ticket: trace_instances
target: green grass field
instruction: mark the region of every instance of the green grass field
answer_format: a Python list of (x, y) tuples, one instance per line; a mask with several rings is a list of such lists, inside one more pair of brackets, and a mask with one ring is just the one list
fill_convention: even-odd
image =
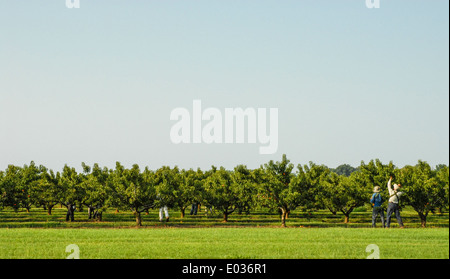
[(196, 258), (237, 259), (270, 259), (274, 258), (285, 259), (295, 258), (300, 259), (336, 259), (364, 259), (370, 254), (365, 251), (368, 244), (378, 244), (381, 258), (421, 258), (449, 258), (449, 229), (403, 229), (390, 230), (361, 228), (355, 229), (339, 228), (200, 228), (167, 228), (163, 229), (0, 229), (0, 258), (50, 258), (63, 259), (70, 254), (64, 251), (68, 244), (78, 244), (81, 259), (140, 258), (163, 258), (192, 259)]
[(342, 214), (333, 215), (325, 211), (314, 212), (310, 215), (302, 212), (292, 212), (287, 222), (288, 228), (281, 228), (278, 215), (263, 210), (247, 215), (231, 215), (228, 223), (223, 223), (220, 215), (208, 216), (203, 212), (196, 216), (187, 215), (182, 220), (179, 213), (171, 211), (170, 223), (158, 222), (158, 213), (155, 209), (143, 217), (143, 227), (136, 228), (133, 215), (129, 212), (105, 212), (103, 222), (87, 221), (87, 212), (76, 212), (76, 222), (65, 222), (65, 209), (56, 208), (51, 216), (41, 209), (33, 209), (28, 213), (24, 211), (15, 212), (5, 209), (0, 212), (0, 259), (26, 258), (53, 259), (64, 259), (70, 254), (65, 251), (67, 245), (76, 244), (80, 250), (80, 259), (136, 258), (219, 259), (271, 259), (275, 258), (284, 259), (365, 259), (370, 253), (366, 252), (367, 245), (376, 244), (379, 248), (381, 259), (402, 259), (449, 258), (449, 224), (448, 213), (430, 215), (427, 229), (420, 228), (420, 223), (414, 211), (405, 209), (402, 214), (406, 229), (399, 229), (394, 218), (392, 229), (370, 228), (371, 211), (362, 209), (352, 214), (349, 224), (344, 224)]

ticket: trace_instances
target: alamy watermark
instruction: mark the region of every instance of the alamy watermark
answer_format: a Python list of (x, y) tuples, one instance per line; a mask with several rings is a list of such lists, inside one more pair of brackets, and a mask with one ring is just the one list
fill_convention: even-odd
[(80, 0), (66, 0), (66, 7), (70, 9), (75, 8), (80, 8)]
[(369, 244), (366, 248), (366, 253), (372, 253), (367, 256), (367, 259), (380, 259), (380, 250), (378, 246), (379, 245), (373, 244)]
[(366, 0), (366, 7), (370, 9), (375, 8), (380, 8), (380, 0)]
[[(209, 144), (214, 143), (218, 144), (245, 143), (245, 137), (247, 134), (247, 143), (260, 143), (259, 154), (274, 154), (278, 148), (278, 108), (269, 108), (269, 116), (266, 108), (248, 108), (244, 109), (240, 108), (224, 108), (224, 114), (217, 108), (212, 107), (202, 110), (201, 100), (193, 100), (192, 115), (187, 108), (176, 108), (171, 111), (170, 120), (178, 121), (172, 127), (170, 131), (170, 138), (172, 142), (176, 144), (185, 143), (204, 143)], [(267, 119), (269, 118), (269, 127), (267, 127)], [(247, 128), (247, 133), (244, 129)]]
[(65, 251), (67, 253), (71, 253), (65, 258), (68, 259), (80, 259), (80, 250), (78, 246), (79, 245), (73, 244), (69, 244), (71, 245), (67, 245)]

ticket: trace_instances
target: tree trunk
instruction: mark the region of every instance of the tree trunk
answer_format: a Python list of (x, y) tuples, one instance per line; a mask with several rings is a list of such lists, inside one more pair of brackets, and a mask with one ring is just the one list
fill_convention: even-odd
[(286, 209), (282, 208), (281, 211), (281, 225), (282, 227), (286, 227), (286, 222), (287, 214), (288, 214)]
[(423, 229), (424, 228), (426, 227), (426, 221), (427, 215), (423, 213), (419, 213), (421, 212), (418, 213), (421, 221), (421, 225)]
[(181, 218), (184, 218), (185, 216), (185, 207), (181, 208)]
[(53, 206), (48, 206), (47, 209), (47, 214), (50, 215), (51, 215)]
[(349, 223), (349, 215), (345, 214), (344, 224), (345, 222), (345, 224)]
[(102, 221), (102, 212), (100, 212), (97, 210), (96, 210), (93, 217), (98, 221)]
[(134, 214), (136, 218), (136, 226), (142, 226), (142, 220), (140, 212), (136, 211), (135, 210)]
[(425, 228), (426, 226), (426, 218), (422, 219), (421, 220), (421, 224), (422, 228)]
[(223, 222), (228, 222), (228, 212), (224, 212), (224, 218)]

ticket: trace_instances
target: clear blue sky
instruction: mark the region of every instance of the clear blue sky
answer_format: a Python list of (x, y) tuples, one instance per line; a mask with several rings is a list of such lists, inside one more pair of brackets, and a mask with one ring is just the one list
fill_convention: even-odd
[[(356, 166), (375, 158), (401, 166), (423, 160), (433, 165), (449, 162), (449, 2), (445, 0), (382, 0), (380, 9), (366, 9), (365, 0), (292, 0), (235, 0), (231, 1), (187, 0), (81, 0), (81, 9), (66, 9), (64, 0), (0, 0), (0, 169), (5, 169), (8, 164), (23, 165), (32, 160), (59, 171), (66, 163), (79, 169), (81, 162), (111, 167), (118, 161), (128, 167), (135, 163), (155, 169), (163, 165), (209, 168), (212, 164), (231, 168), (242, 162), (253, 169), (272, 159), (279, 160), (284, 152), (294, 164), (313, 162), (333, 167), (346, 163)], [(275, 107), (279, 109), (279, 145), (277, 154), (263, 156), (258, 153), (259, 144), (207, 144), (173, 145), (168, 134), (174, 122), (169, 119), (171, 110), (177, 107), (192, 109), (192, 99), (202, 99), (202, 106), (223, 109), (227, 107)]]

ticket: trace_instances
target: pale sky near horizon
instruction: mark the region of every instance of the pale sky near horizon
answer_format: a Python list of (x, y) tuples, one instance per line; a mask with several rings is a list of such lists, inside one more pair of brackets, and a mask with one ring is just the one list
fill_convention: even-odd
[[(231, 168), (242, 163), (253, 169), (271, 160), (280, 160), (284, 152), (294, 164), (313, 162), (333, 167), (346, 163), (356, 167), (360, 162), (378, 158), (385, 163), (393, 161), (396, 166), (413, 165), (420, 159), (433, 165), (449, 163), (449, 0), (381, 0), (380, 9), (367, 9), (364, 0), (235, 0), (231, 1), (193, 0), (80, 0), (80, 9), (67, 9), (64, 0), (0, 0), (0, 170), (4, 170), (8, 164), (22, 165), (32, 161), (60, 171), (65, 164), (79, 168), (82, 162), (113, 168), (117, 160), (128, 167), (134, 163), (154, 169), (164, 165), (205, 169), (213, 165)], [(169, 135), (173, 122), (169, 118), (172, 110), (181, 106), (191, 111), (194, 98), (201, 100), (203, 108), (279, 108), (278, 152), (271, 155), (259, 155), (259, 144), (172, 144)]]

